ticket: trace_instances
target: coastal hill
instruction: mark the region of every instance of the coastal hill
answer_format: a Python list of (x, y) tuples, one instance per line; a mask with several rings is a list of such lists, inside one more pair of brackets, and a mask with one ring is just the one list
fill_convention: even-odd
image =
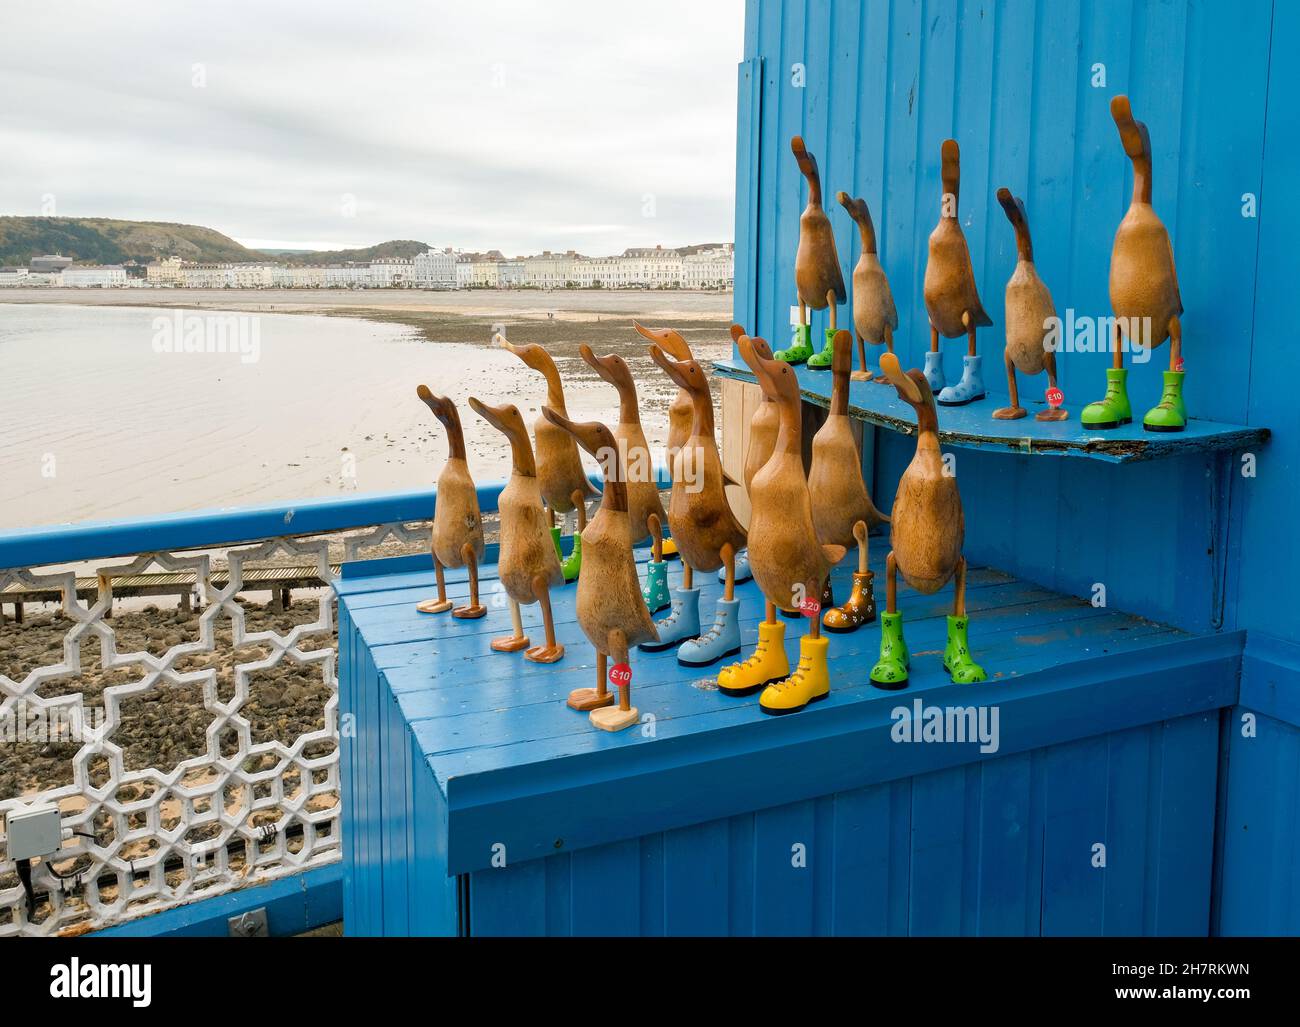
[(280, 263), (299, 265), (356, 261), (361, 262), (386, 257), (411, 257), (429, 248), (427, 244), (411, 240), (393, 240), (362, 249), (330, 251), (252, 251), (214, 229), (193, 225), (97, 218), (0, 216), (0, 265), (26, 266), (33, 256), (59, 253), (86, 264), (118, 264), (133, 260), (144, 264), (174, 254), (188, 261), (206, 263), (266, 261), (271, 258)]

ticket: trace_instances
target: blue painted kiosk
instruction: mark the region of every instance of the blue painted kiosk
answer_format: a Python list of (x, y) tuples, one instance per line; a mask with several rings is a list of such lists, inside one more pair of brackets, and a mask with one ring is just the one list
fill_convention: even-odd
[[(1115, 91), (1131, 94), (1155, 143), (1156, 207), (1171, 231), (1183, 291), (1189, 429), (1178, 436), (1081, 431), (1077, 410), (1102, 393), (1106, 355), (1068, 352), (1060, 361), (1069, 422), (997, 424), (986, 416), (1006, 395), (995, 374), (987, 401), (940, 414), (941, 444), (956, 453), (966, 514), (972, 649), (991, 677), (976, 686), (953, 686), (939, 664), (951, 594), (899, 594), (914, 655), (910, 688), (886, 694), (866, 681), (880, 643), (877, 624), (830, 640), (831, 698), (792, 717), (769, 718), (663, 654), (634, 654), (634, 699), (643, 723), (617, 735), (597, 731), (563, 703), (570, 688), (591, 683), (595, 658), (573, 619), (573, 585), (554, 594), (563, 662), (543, 667), (488, 650), (487, 639), (510, 629), (503, 601), (478, 622), (418, 615), (414, 604), (432, 589), (432, 567), (398, 562), (347, 566), (339, 583), (346, 929), (351, 934), (1115, 934), (1300, 933), (1300, 633), (1294, 596), (1300, 561), (1294, 537), (1300, 428), (1292, 393), (1300, 368), (1291, 321), (1296, 217), (1283, 197), (1299, 155), (1300, 91), (1288, 43), (1300, 33), (1300, 6), (1285, 3), (891, 2), (750, 0), (740, 78), (735, 316), (753, 333), (785, 343), (801, 190), (788, 139), (800, 132), (820, 159), (825, 187), (867, 197), (901, 317), (895, 345), (904, 366), (919, 366), (929, 338), (919, 289), (939, 192), (939, 142), (954, 134), (963, 145), (962, 220), (993, 327), (980, 333), (988, 366), (1001, 357), (1002, 289), (1014, 263), (1014, 239), (992, 196), (1003, 183), (1025, 198), (1035, 230), (1036, 261), (1059, 306), (1107, 315), (1106, 263), (1132, 180), (1106, 106)], [(882, 508), (912, 453), (910, 414), (886, 387), (854, 384), (849, 411), (863, 423), (863, 464)], [(1129, 378), (1135, 408), (1155, 404), (1162, 351)], [(738, 588), (746, 646), (754, 642), (762, 601), (751, 583)], [(809, 409), (826, 405), (829, 382), (808, 370), (798, 375)], [(847, 216), (832, 215), (847, 270), (858, 243)], [(723, 360), (715, 372), (742, 387), (743, 365)], [(494, 552), (483, 567), (485, 595), (494, 595)], [(948, 742), (926, 741), (939, 709)], [(718, 584), (704, 581), (705, 616)], [(872, 545), (878, 576), (886, 545)]]

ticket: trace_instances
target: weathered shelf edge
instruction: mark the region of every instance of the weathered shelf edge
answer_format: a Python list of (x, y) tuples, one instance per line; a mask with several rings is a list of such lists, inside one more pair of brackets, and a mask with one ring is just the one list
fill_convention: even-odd
[[(448, 873), (465, 873), (490, 867), (494, 844), (505, 844), (514, 863), (897, 779), (1123, 729), (1214, 711), (1237, 703), (1246, 633), (1231, 632), (1183, 639), (1131, 653), (1087, 658), (1013, 680), (897, 692), (895, 701), (859, 701), (828, 709), (827, 716), (801, 716), (736, 725), (708, 733), (550, 759), (545, 766), (530, 764), (453, 777), (446, 782)], [(891, 709), (920, 699), (928, 707), (997, 705), (1002, 710), (1001, 748), (990, 756), (961, 745), (909, 745), (893, 742)], [(437, 757), (424, 757), (431, 771)]]
[[(1153, 433), (1148, 437), (1136, 440), (1122, 439), (1092, 438), (1085, 442), (1053, 440), (1035, 440), (1027, 436), (1016, 440), (1000, 437), (977, 435), (944, 427), (942, 412), (944, 408), (940, 408), (939, 438), (941, 443), (956, 447), (1030, 455), (1073, 456), (1113, 463), (1124, 463), (1153, 460), (1196, 452), (1231, 452), (1265, 444), (1271, 436), (1270, 428), (1228, 425), (1211, 437), (1199, 437), (1191, 443), (1177, 435)], [(915, 435), (916, 429), (914, 421), (854, 404), (850, 398), (848, 414), (855, 419), (908, 436)], [(714, 361), (714, 370), (721, 377), (755, 384), (753, 373), (731, 361)], [(801, 397), (814, 405), (829, 409), (830, 397), (804, 387), (801, 381)]]

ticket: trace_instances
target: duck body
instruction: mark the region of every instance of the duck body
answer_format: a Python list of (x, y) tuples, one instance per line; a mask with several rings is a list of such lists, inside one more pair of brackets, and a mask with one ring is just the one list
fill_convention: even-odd
[(751, 494), (752, 511), (749, 532), (749, 558), (753, 576), (764, 596), (783, 609), (797, 609), (799, 604), (796, 588), (802, 586), (804, 596), (819, 597), (825, 579), (832, 565), (822, 550), (814, 522), (809, 490), (799, 453), (778, 451), (754, 477)]
[(809, 188), (808, 202), (800, 218), (799, 236), (795, 260), (795, 280), (799, 300), (811, 309), (820, 310), (828, 306), (828, 293), (833, 293), (837, 302), (844, 302), (847, 297), (830, 219), (822, 204), (821, 180), (815, 157), (808, 152), (801, 137), (795, 135), (791, 142), (792, 151)]
[(886, 330), (892, 331), (898, 327), (898, 317), (888, 280), (877, 254), (862, 252), (853, 273), (853, 314), (855, 331), (865, 340), (874, 344), (883, 344), (886, 339)]
[(909, 585), (923, 594), (933, 594), (951, 579), (960, 559), (964, 535), (964, 515), (955, 476), (945, 474), (937, 438), (923, 430), (919, 437), (916, 454), (901, 478), (891, 512), (891, 545), (900, 571)]
[(1007, 285), (1005, 297), (1006, 349), (1016, 369), (1023, 374), (1032, 375), (1040, 373), (1045, 367), (1045, 340), (1048, 320), (1056, 317), (1053, 299), (1046, 285), (1038, 275), (1033, 262), (1020, 259)]
[(747, 492), (751, 492), (753, 480), (758, 471), (765, 465), (772, 455), (780, 425), (780, 414), (777, 405), (765, 396), (756, 408), (752, 416), (749, 428), (748, 447), (746, 454), (743, 474)]
[(576, 616), (585, 636), (598, 651), (609, 652), (611, 636), (621, 631), (626, 647), (659, 638), (644, 599), (632, 552), (632, 540), (628, 512), (611, 510), (602, 505), (582, 533), (584, 562), (577, 589)]
[(484, 537), (476, 489), (465, 458), (448, 458), (438, 478), (434, 520), (432, 527), (432, 552), (445, 567), (460, 567), (464, 565), (464, 545), (469, 544), (476, 560), (481, 561), (484, 551)]
[(721, 549), (728, 544), (737, 550), (746, 545), (746, 533), (732, 513), (726, 499), (721, 462), (712, 436), (692, 435), (674, 458), (673, 483), (667, 520), (682, 557), (695, 571), (712, 572), (722, 566)]
[[(541, 495), (550, 509), (558, 513), (566, 514), (576, 509), (572, 497), (575, 491), (588, 498), (598, 494), (588, 478), (582, 464), (578, 448), (569, 434), (553, 425), (543, 417), (539, 417), (534, 423), (534, 437), (537, 465), (537, 477)], [(562, 401), (558, 406), (547, 403), (564, 412)]]
[[(613, 432), (621, 456), (625, 453), (628, 503), (628, 524), (632, 542), (639, 543), (651, 535), (647, 526), (652, 514), (658, 517), (661, 524), (665, 521), (665, 513), (655, 479), (649, 446), (639, 421), (620, 423)], [(582, 536), (586, 547), (586, 530)]]
[(500, 580), (508, 595), (518, 603), (529, 604), (537, 600), (534, 582), (539, 575), (550, 586), (563, 585), (563, 574), (549, 528), (549, 516), (542, 505), (543, 495), (537, 478), (514, 473), (498, 498), (501, 543), (498, 570)]
[(1140, 325), (1142, 319), (1149, 318), (1151, 332), (1150, 347), (1156, 348), (1168, 338), (1170, 321), (1183, 312), (1175, 268), (1171, 241), (1167, 230), (1150, 203), (1134, 199), (1119, 226), (1114, 241), (1110, 266), (1109, 291), (1112, 308), (1116, 317)]
[(942, 217), (929, 238), (928, 257), (923, 288), (925, 305), (930, 321), (942, 337), (953, 338), (967, 334), (968, 330), (962, 315), (969, 311), (976, 326), (987, 326), (993, 324), (980, 300), (965, 236), (956, 218)]

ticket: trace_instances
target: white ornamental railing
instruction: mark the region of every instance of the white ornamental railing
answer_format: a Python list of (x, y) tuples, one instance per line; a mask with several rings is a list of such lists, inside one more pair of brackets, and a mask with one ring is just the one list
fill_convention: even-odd
[[(58, 853), (22, 865), (13, 861), (0, 837), (0, 936), (78, 934), (336, 861), (341, 855), (334, 596), (330, 586), (341, 562), (390, 554), (395, 546), (427, 552), (434, 493), (427, 492), (80, 528), (0, 535), (0, 814), (41, 803), (57, 804), (65, 841)], [(273, 595), (266, 606), (248, 601), (258, 591)], [(166, 547), (135, 550), (145, 537)], [(489, 492), (484, 509), (495, 509), (495, 492)], [(174, 608), (155, 601), (170, 593)], [(283, 601), (296, 589), (297, 604)]]

